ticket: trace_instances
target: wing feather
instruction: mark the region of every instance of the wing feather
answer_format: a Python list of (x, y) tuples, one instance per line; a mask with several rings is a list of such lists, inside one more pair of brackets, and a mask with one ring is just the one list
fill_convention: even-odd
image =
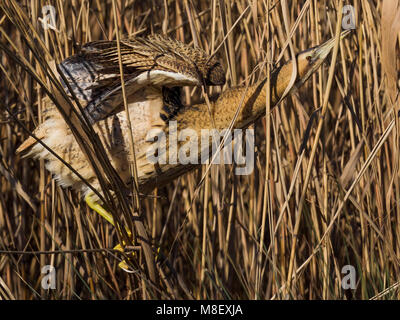
[[(164, 86), (171, 87), (188, 85), (193, 86), (201, 85), (208, 74), (200, 64), (205, 64), (209, 57), (204, 51), (198, 48), (193, 48), (181, 42), (159, 35), (153, 35), (145, 38), (130, 38), (121, 41), (120, 48), (125, 86), (128, 98), (145, 86)], [(78, 99), (86, 103), (85, 112), (92, 124), (122, 110), (123, 103), (117, 45), (117, 41), (96, 41), (85, 44), (79, 54), (67, 58), (60, 64), (60, 68), (73, 92)], [(65, 90), (71, 95), (66, 84), (62, 81)]]

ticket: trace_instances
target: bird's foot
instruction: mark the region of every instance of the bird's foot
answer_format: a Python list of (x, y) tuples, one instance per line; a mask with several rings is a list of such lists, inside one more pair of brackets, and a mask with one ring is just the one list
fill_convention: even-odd
[[(100, 205), (96, 199), (95, 195), (92, 193), (90, 193), (85, 196), (85, 201), (90, 208), (96, 212), (105, 219), (111, 224), (115, 227), (114, 219), (113, 218), (111, 214)], [(130, 273), (134, 272), (134, 271), (130, 269), (128, 264), (126, 260), (123, 260), (118, 265), (119, 267), (125, 271)], [(117, 250), (124, 253), (125, 251), (126, 242), (122, 240), (122, 244), (118, 244), (118, 245), (114, 247), (114, 250)], [(134, 243), (132, 237), (132, 233), (128, 230), (126, 230), (128, 237), (129, 238), (131, 243), (134, 245)], [(132, 257), (136, 256), (134, 252), (129, 252), (131, 253), (126, 253), (130, 256), (127, 260), (130, 261)]]
[[(128, 257), (128, 258), (123, 260), (118, 264), (119, 268), (120, 268), (126, 272), (131, 273), (132, 273), (135, 271), (131, 269), (128, 262), (133, 260), (131, 259), (135, 257), (135, 251), (125, 252), (126, 242), (122, 240), (122, 244), (120, 243), (113, 248), (113, 249), (121, 252), (129, 256)], [(132, 235), (128, 230), (127, 233), (131, 243), (134, 245), (134, 242), (132, 238)]]

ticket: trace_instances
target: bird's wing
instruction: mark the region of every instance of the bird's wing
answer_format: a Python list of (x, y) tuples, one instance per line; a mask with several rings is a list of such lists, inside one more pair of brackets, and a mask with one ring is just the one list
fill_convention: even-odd
[[(116, 41), (96, 41), (84, 45), (80, 53), (64, 60), (59, 66), (68, 84), (61, 80), (65, 90), (70, 94), (69, 86), (77, 98), (86, 102), (85, 112), (92, 124), (122, 110), (123, 101), (122, 96), (118, 51)], [(146, 86), (166, 86), (171, 87), (188, 85), (192, 86), (201, 85), (203, 80), (195, 64), (183, 51), (179, 52), (174, 49), (176, 45), (186, 46), (177, 41), (154, 36), (146, 38), (134, 38), (121, 41), (120, 48), (127, 99), (136, 92)]]

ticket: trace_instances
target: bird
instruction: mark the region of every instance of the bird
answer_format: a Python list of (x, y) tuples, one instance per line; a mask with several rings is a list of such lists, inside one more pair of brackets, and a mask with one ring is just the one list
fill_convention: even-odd
[[(119, 59), (122, 63), (122, 70), (130, 120), (133, 124), (132, 129), (136, 150), (142, 150), (145, 143), (146, 132), (154, 128), (161, 128), (179, 113), (183, 106), (181, 99), (182, 86), (224, 85), (225, 81), (225, 72), (219, 60), (214, 56), (209, 55), (199, 47), (193, 47), (164, 35), (155, 34), (144, 37), (131, 37), (121, 40), (118, 47), (117, 41), (94, 41), (84, 44), (78, 53), (67, 58), (58, 65), (59, 80), (67, 95), (78, 102), (83, 108), (83, 116), (94, 129), (102, 142), (112, 164), (124, 182), (128, 182), (131, 178), (129, 167), (132, 156), (129, 151), (128, 131), (129, 129), (128, 118), (124, 108)], [(25, 140), (16, 151), (26, 156), (46, 160), (46, 167), (54, 176), (61, 186), (82, 191), (87, 204), (114, 226), (113, 217), (99, 204), (99, 200), (90, 188), (89, 184), (97, 190), (101, 189), (99, 183), (88, 161), (78, 145), (72, 132), (57, 108), (48, 96), (43, 101), (43, 121), (34, 131), (34, 135)], [(84, 181), (53, 155), (55, 153), (77, 171)], [(49, 152), (44, 145), (48, 146), (53, 152)]]
[[(160, 36), (152, 36), (145, 39), (132, 39), (122, 42), (121, 51), (125, 78), (128, 94), (128, 106), (135, 146), (135, 155), (131, 154), (129, 146), (129, 127), (126, 112), (122, 110), (121, 84), (118, 80), (119, 75), (118, 58), (115, 42), (102, 41), (86, 44), (83, 52), (62, 62), (60, 69), (64, 71), (69, 88), (64, 84), (65, 89), (71, 95), (75, 94), (78, 99), (87, 102), (84, 109), (105, 148), (110, 161), (124, 182), (131, 181), (129, 162), (136, 158), (138, 187), (141, 192), (149, 192), (156, 187), (164, 186), (177, 177), (195, 168), (197, 165), (177, 163), (153, 163), (148, 160), (148, 149), (152, 146), (152, 142), (148, 140), (147, 133), (153, 129), (168, 134), (170, 121), (176, 121), (177, 132), (190, 128), (200, 136), (203, 129), (242, 129), (247, 127), (265, 114), (266, 94), (267, 86), (270, 82), (270, 103), (272, 107), (281, 101), (285, 92), (291, 81), (294, 62), (297, 66), (297, 73), (294, 88), (300, 87), (319, 68), (334, 46), (335, 38), (297, 54), (295, 62), (291, 60), (274, 69), (271, 73), (269, 81), (266, 76), (253, 85), (228, 88), (216, 100), (183, 107), (180, 97), (180, 87), (184, 85), (221, 85), (226, 81), (221, 63), (198, 48), (193, 48), (180, 42)], [(34, 135), (59, 155), (97, 189), (101, 190), (97, 178), (68, 126), (50, 99), (44, 98), (44, 121), (34, 130)], [(91, 197), (91, 189), (67, 167), (31, 136), (16, 150), (28, 157), (45, 160), (47, 168), (62, 186), (72, 188), (83, 193), (86, 201), (92, 209), (98, 207)], [(167, 153), (178, 152), (171, 149), (166, 139), (165, 149)], [(112, 216), (103, 211), (105, 219), (112, 223)], [(233, 118), (237, 120), (230, 126)], [(179, 142), (177, 148), (185, 143)], [(348, 34), (342, 33), (341, 38)]]
[[(174, 39), (158, 34), (145, 37), (131, 37), (122, 41), (120, 50), (130, 118), (133, 124), (133, 134), (136, 148), (140, 151), (144, 143), (146, 132), (152, 128), (162, 127), (178, 114), (183, 107), (181, 100), (181, 86), (223, 85), (225, 81), (225, 73), (220, 62), (198, 47), (192, 47)], [(83, 107), (83, 113), (95, 129), (103, 143), (113, 164), (118, 170), (124, 181), (128, 180), (128, 158), (132, 156), (127, 149), (128, 126), (126, 114), (123, 108), (122, 89), (118, 59), (117, 41), (104, 41), (87, 42), (82, 48), (81, 52), (66, 59), (58, 65), (61, 72), (60, 80), (68, 96), (77, 98)], [(99, 187), (97, 180), (66, 123), (51, 100), (47, 96), (43, 101), (43, 122), (34, 131), (34, 135), (72, 166), (88, 181)], [(90, 190), (87, 185), (44, 148), (32, 135), (23, 142), (17, 150), (25, 156), (47, 160), (46, 166), (61, 186), (68, 187), (82, 191), (85, 196)]]

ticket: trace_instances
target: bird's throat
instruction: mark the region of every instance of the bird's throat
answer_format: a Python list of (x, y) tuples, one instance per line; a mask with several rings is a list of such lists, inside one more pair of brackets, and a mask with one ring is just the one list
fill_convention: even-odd
[[(246, 127), (265, 114), (267, 102), (267, 87), (269, 82), (271, 87), (270, 96), (270, 108), (272, 109), (280, 100), (291, 80), (294, 62), (290, 61), (271, 72), (270, 82), (265, 78), (254, 85), (246, 87), (237, 87), (229, 89), (221, 94), (219, 98), (208, 105), (204, 103), (192, 106), (187, 108), (177, 116), (177, 120), (180, 130), (187, 128), (191, 128), (195, 130), (208, 129), (213, 129), (215, 124), (215, 129), (220, 130), (231, 128), (233, 129)], [(302, 61), (297, 61), (299, 68), (298, 69), (297, 80), (306, 80), (301, 77), (306, 75), (307, 71)]]

